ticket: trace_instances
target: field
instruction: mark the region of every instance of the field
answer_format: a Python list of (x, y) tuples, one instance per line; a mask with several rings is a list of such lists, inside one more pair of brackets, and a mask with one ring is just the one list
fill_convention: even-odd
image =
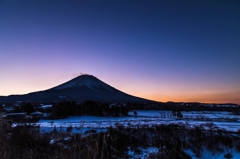
[(234, 115), (230, 112), (226, 112), (204, 111), (182, 112), (184, 118), (180, 119), (177, 119), (171, 115), (171, 111), (146, 111), (141, 110), (137, 111), (138, 114), (135, 118), (133, 112), (129, 112), (129, 115), (125, 117), (107, 117), (85, 116), (72, 116), (68, 118), (55, 120), (45, 120), (43, 119), (36, 123), (40, 125), (42, 131), (50, 131), (54, 126), (58, 128), (61, 127), (65, 128), (71, 126), (72, 126), (74, 132), (78, 132), (79, 129), (74, 129), (79, 127), (83, 128), (100, 129), (105, 129), (110, 127), (114, 127), (119, 124), (126, 127), (130, 124), (131, 125), (147, 125), (151, 127), (152, 125), (167, 124), (176, 123), (174, 124), (183, 123), (188, 124), (192, 126), (196, 125), (205, 124), (210, 122), (214, 124), (218, 127), (224, 129), (228, 131), (237, 132), (240, 128), (240, 115)]
[(162, 111), (150, 110), (148, 111), (138, 110), (136, 117), (132, 110), (127, 117), (107, 117), (85, 116), (72, 116), (63, 119), (51, 120), (42, 119), (36, 123), (30, 124), (14, 123), (11, 127), (2, 121), (1, 126), (1, 139), (0, 141), (2, 146), (0, 152), (4, 159), (15, 158), (58, 159), (97, 158), (128, 158), (132, 159), (139, 158), (143, 159), (148, 158), (152, 159), (157, 158), (161, 159), (165, 158), (170, 159), (223, 159), (225, 158), (240, 159), (240, 116), (227, 112), (205, 111), (194, 111), (182, 112), (183, 117), (181, 119), (173, 116), (171, 111)]

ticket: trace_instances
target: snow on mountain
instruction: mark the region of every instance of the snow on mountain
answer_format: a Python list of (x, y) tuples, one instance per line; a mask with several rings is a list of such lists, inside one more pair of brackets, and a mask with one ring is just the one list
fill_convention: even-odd
[(101, 88), (101, 89), (103, 88), (109, 91), (113, 92), (114, 90), (114, 88), (108, 85), (97, 78), (91, 75), (83, 75), (79, 76), (67, 82), (53, 88), (51, 89), (58, 90), (69, 88), (85, 86), (99, 93), (100, 93), (99, 89)]
[(12, 95), (4, 97), (0, 97), (0, 101), (51, 101), (72, 100), (82, 102), (82, 101), (91, 100), (106, 102), (142, 102), (140, 103), (150, 102), (149, 100), (133, 96), (123, 92), (107, 84), (95, 77), (91, 75), (81, 75), (71, 80), (52, 88), (45, 90), (36, 92), (32, 92), (27, 94), (21, 95)]

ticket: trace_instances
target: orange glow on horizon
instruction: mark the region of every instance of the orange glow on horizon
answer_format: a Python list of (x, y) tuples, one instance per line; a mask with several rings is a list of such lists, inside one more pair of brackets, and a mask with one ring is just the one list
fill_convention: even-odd
[(163, 95), (161, 96), (155, 95), (151, 96), (144, 96), (146, 97), (141, 96), (141, 97), (152, 100), (160, 102), (170, 102), (168, 101), (175, 102), (191, 102), (208, 103), (229, 103), (240, 104), (240, 99), (236, 96), (238, 95), (223, 96), (225, 95), (215, 95), (209, 96), (203, 95), (195, 96), (197, 95), (187, 96), (180, 96), (182, 95), (176, 96), (169, 96)]
[[(108, 84), (115, 87), (117, 89), (131, 95), (151, 100), (162, 102), (166, 102), (170, 101), (175, 102), (189, 102), (212, 103), (233, 103), (240, 104), (240, 91), (236, 90), (232, 90), (230, 86), (229, 87), (213, 88), (198, 86), (191, 85), (190, 83), (185, 87), (179, 87), (179, 85), (175, 85), (168, 83), (164, 81), (163, 84), (154, 81), (152, 82), (146, 82), (150, 80), (146, 80), (140, 79), (141, 80), (131, 79), (119, 80), (111, 78), (115, 76), (112, 76), (103, 80), (101, 76), (99, 79)], [(1, 96), (6, 96), (14, 94), (25, 94), (29, 93), (48, 89), (54, 87), (67, 81), (73, 78), (72, 76), (62, 75), (50, 77), (37, 75), (35, 77), (29, 78), (23, 78), (21, 81), (19, 78), (13, 77), (9, 77), (11, 88), (7, 85), (2, 85), (1, 88), (3, 90), (0, 95)], [(202, 89), (207, 88), (209, 89)]]
[[(237, 93), (233, 94), (216, 94), (208, 95), (204, 94), (200, 95), (192, 94), (193, 95), (177, 94), (175, 93), (174, 95), (164, 94), (145, 95), (137, 93), (128, 93), (128, 94), (143, 98), (156, 101), (159, 102), (170, 102), (168, 101), (175, 102), (190, 102), (209, 103), (231, 103), (240, 104), (240, 100)], [(10, 94), (10, 93), (6, 91), (6, 94), (1, 94), (1, 96), (6, 96), (16, 94), (26, 94), (31, 92), (33, 91), (25, 90), (16, 89), (17, 92)]]

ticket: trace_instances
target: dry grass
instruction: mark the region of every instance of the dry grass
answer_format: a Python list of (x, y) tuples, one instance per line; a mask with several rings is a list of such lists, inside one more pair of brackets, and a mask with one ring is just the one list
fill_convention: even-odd
[(50, 145), (49, 142), (53, 137), (58, 138), (63, 138), (70, 135), (70, 133), (52, 133), (40, 134), (29, 127), (23, 126), (12, 128), (10, 124), (2, 120), (0, 122), (0, 153), (1, 159), (81, 159), (99, 159), (112, 158), (110, 154), (114, 154), (114, 150), (109, 146), (114, 142), (112, 138), (106, 133), (101, 133), (88, 135), (84, 137), (80, 134), (71, 135), (71, 139), (67, 141), (63, 139), (55, 144)]
[[(159, 148), (159, 153), (151, 154), (151, 158), (165, 158), (170, 159), (174, 158), (183, 159), (190, 158), (183, 150), (184, 148), (191, 149), (201, 156), (203, 148), (214, 149), (220, 148), (219, 145), (223, 148), (227, 150), (233, 147), (238, 147), (240, 139), (240, 133), (236, 133), (233, 137), (231, 133), (216, 129), (212, 132), (207, 129), (207, 130), (203, 127), (190, 128), (187, 124), (183, 125), (174, 124), (164, 125), (157, 125), (153, 127), (136, 125), (125, 127), (118, 125), (117, 128), (109, 128), (108, 132), (81, 134), (73, 134), (69, 132), (55, 132), (40, 134), (37, 129), (25, 126), (24, 125), (12, 128), (10, 124), (0, 119), (0, 153), (1, 159), (95, 159), (128, 158), (126, 153), (129, 147), (137, 151), (139, 147), (149, 147), (153, 146)], [(56, 142), (53, 144), (49, 144), (54, 138)], [(211, 123), (210, 126), (214, 126)]]

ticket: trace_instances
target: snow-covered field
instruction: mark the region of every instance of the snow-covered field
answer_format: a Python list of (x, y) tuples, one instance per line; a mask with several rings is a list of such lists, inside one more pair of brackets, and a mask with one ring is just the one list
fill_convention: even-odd
[(71, 126), (73, 127), (73, 131), (78, 132), (83, 130), (87, 128), (92, 128), (98, 130), (109, 128), (110, 126), (114, 127), (119, 124), (124, 126), (133, 125), (146, 125), (150, 126), (158, 124), (182, 123), (186, 123), (190, 125), (190, 126), (204, 124), (209, 122), (213, 123), (219, 127), (225, 129), (229, 131), (238, 131), (240, 128), (240, 115), (233, 115), (229, 112), (216, 112), (204, 111), (182, 112), (183, 116), (181, 120), (175, 118), (171, 116), (171, 111), (137, 111), (138, 114), (136, 118), (131, 111), (127, 117), (107, 117), (85, 116), (72, 116), (68, 118), (55, 120), (49, 120), (41, 119), (37, 124), (45, 131), (47, 131), (54, 127), (66, 129), (64, 128)]
[[(189, 127), (197, 125), (211, 123), (215, 124), (218, 128), (226, 129), (227, 131), (236, 132), (240, 130), (240, 115), (234, 115), (229, 112), (222, 112), (202, 111), (182, 112), (184, 118), (180, 119), (173, 117), (170, 111), (141, 111), (137, 111), (138, 114), (135, 118), (133, 112), (129, 112), (129, 115), (125, 117), (107, 117), (85, 116), (72, 116), (68, 118), (55, 120), (50, 120), (42, 119), (36, 124), (40, 126), (40, 130), (43, 132), (48, 132), (53, 131), (54, 127), (59, 131), (66, 131), (68, 127), (72, 126), (72, 133), (83, 133), (90, 129), (96, 130), (96, 132), (106, 131), (110, 126), (115, 127), (121, 125), (126, 127), (130, 125), (132, 126), (143, 125), (151, 126), (161, 124), (169, 124), (173, 123), (178, 124), (188, 124)], [(203, 150), (201, 157), (197, 157), (191, 149), (185, 149), (184, 151), (190, 156), (194, 159), (212, 159), (210, 158), (219, 159), (223, 159), (225, 154), (230, 153), (233, 155), (232, 159), (240, 159), (240, 154), (235, 148), (231, 148), (227, 150), (224, 149), (224, 152), (214, 152), (207, 150), (208, 149)], [(127, 154), (131, 158), (142, 158), (140, 159), (149, 158), (150, 154), (158, 153), (159, 149), (156, 147), (151, 147), (145, 148), (139, 147), (139, 151), (134, 151), (129, 146)]]

